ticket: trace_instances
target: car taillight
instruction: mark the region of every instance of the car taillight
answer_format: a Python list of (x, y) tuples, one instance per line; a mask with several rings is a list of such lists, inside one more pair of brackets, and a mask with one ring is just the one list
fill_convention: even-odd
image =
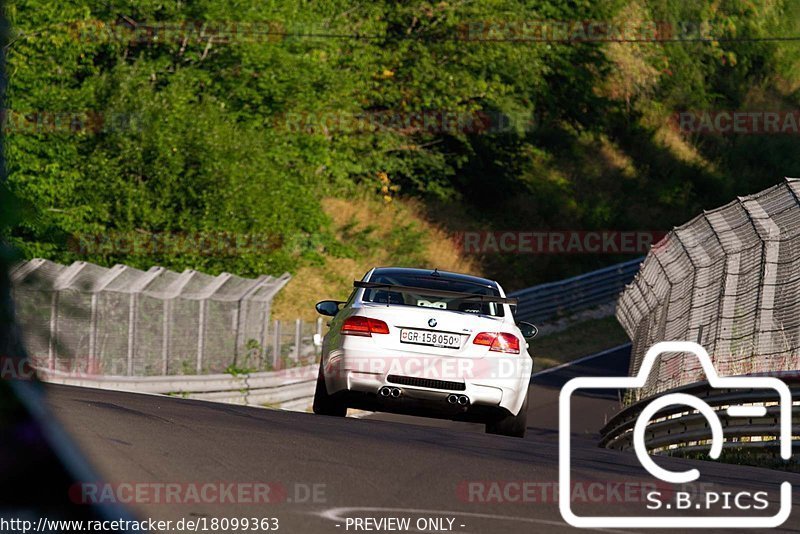
[(514, 354), (519, 354), (520, 350), (519, 339), (512, 334), (501, 332), (481, 332), (474, 338), (473, 343), (479, 345), (490, 346), (489, 350), (499, 352)]
[(344, 335), (352, 335), (369, 337), (373, 334), (388, 334), (389, 330), (388, 326), (384, 321), (376, 319), (359, 316), (351, 316), (346, 319), (343, 324), (340, 331)]

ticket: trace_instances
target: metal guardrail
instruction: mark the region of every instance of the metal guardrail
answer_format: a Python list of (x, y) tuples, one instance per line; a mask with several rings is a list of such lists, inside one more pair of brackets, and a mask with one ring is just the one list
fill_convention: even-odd
[[(236, 404), (267, 405), (286, 409), (307, 410), (312, 402), (318, 367), (313, 362), (319, 348), (312, 334), (322, 336), (321, 321), (307, 325), (298, 320), (291, 329), (284, 329), (278, 320), (272, 326), (262, 319), (261, 343), (255, 349), (258, 353), (255, 358), (246, 358), (244, 365), (266, 361), (270, 370), (240, 374), (159, 374), (155, 368), (149, 376), (125, 375), (96, 365), (94, 358), (85, 358), (82, 354), (70, 359), (73, 364), (54, 368), (33, 360), (41, 379), (48, 382), (96, 388), (173, 395), (189, 398)], [(538, 321), (612, 302), (624, 286), (633, 278), (641, 259), (637, 259), (569, 279), (528, 288), (511, 294), (520, 298), (517, 316), (521, 319)], [(299, 367), (277, 370), (280, 366), (294, 362), (307, 363)], [(278, 356), (287, 354), (287, 362), (280, 364)], [(310, 326), (314, 331), (306, 332)]]
[[(714, 409), (722, 422), (725, 441), (722, 449), (749, 449), (758, 448), (762, 452), (774, 450), (774, 456), (778, 456), (780, 414), (776, 395), (765, 390), (713, 388), (704, 381), (672, 389), (670, 393), (686, 393), (698, 397)], [(645, 434), (645, 441), (651, 453), (682, 454), (708, 450), (710, 442), (710, 431), (706, 418), (694, 410), (680, 404), (659, 411), (656, 419), (648, 424)], [(649, 397), (626, 408), (610, 420), (601, 431), (600, 447), (621, 450), (633, 450), (633, 429), (640, 412), (655, 398)], [(728, 417), (725, 413), (727, 406), (744, 404), (767, 407), (767, 413), (762, 417)], [(794, 403), (792, 411), (792, 422), (793, 446), (800, 449), (800, 404)], [(800, 395), (800, 373), (777, 373), (790, 387), (793, 399)]]
[(187, 398), (246, 405), (268, 405), (274, 407), (304, 411), (309, 408), (313, 398), (318, 366), (313, 364), (279, 371), (232, 375), (228, 374), (136, 377), (122, 376), (78, 376), (60, 371), (46, 370), (38, 370), (37, 375), (46, 382), (68, 385), (131, 392), (166, 394)]
[(638, 271), (643, 258), (639, 258), (563, 280), (539, 285), (513, 292), (508, 295), (519, 299), (516, 316), (520, 320), (535, 322), (542, 322), (556, 317), (568, 315), (579, 311), (614, 302), (625, 286), (631, 282)]

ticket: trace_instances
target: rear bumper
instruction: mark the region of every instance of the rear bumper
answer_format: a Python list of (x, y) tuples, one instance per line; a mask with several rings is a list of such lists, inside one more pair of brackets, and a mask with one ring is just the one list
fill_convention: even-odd
[(449, 404), (446, 400), (439, 397), (424, 397), (404, 389), (402, 395), (397, 398), (387, 398), (370, 392), (350, 391), (341, 391), (336, 395), (341, 397), (348, 407), (363, 410), (452, 420), (468, 422), (485, 423), (507, 416), (510, 411), (498, 405), (471, 404), (467, 406), (463, 406), (456, 404)]
[[(377, 358), (366, 351), (334, 351), (322, 358), (327, 392), (345, 396), (349, 406), (362, 409), (469, 420), (472, 413), (481, 420), (489, 414), (518, 413), (527, 393), (532, 362), (528, 354), (496, 356), (513, 363), (508, 373), (498, 373), (495, 365), (474, 359), (466, 366), (463, 358), (436, 356), (423, 356), (425, 364), (416, 372), (414, 366), (404, 365), (421, 357), (418, 353), (404, 353), (397, 351)], [(403, 392), (399, 398), (383, 398), (378, 395), (383, 386), (398, 388)], [(452, 405), (446, 401), (450, 394), (467, 395), (469, 406)], [(425, 382), (418, 380), (403, 381), (391, 378), (396, 376), (434, 380), (437, 387), (425, 387)], [(376, 361), (382, 365), (374, 365)]]
[(500, 406), (504, 393), (502, 388), (475, 384), (468, 381), (463, 381), (463, 389), (459, 388), (446, 389), (440, 388), (430, 388), (403, 384), (390, 380), (389, 375), (365, 373), (356, 371), (348, 371), (345, 389), (352, 392), (372, 393), (376, 394), (384, 386), (398, 387), (402, 392), (402, 397), (407, 400), (422, 401), (437, 403), (446, 403), (449, 394), (466, 395), (470, 400), (470, 404), (477, 405)]

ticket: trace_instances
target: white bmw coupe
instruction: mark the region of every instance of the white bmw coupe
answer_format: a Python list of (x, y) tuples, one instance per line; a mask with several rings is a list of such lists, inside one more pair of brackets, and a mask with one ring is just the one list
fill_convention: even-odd
[(529, 323), (515, 323), (513, 315), (517, 299), (507, 298), (498, 282), (463, 274), (407, 268), (375, 268), (354, 284), (354, 290), (346, 302), (327, 300), (315, 305), (320, 314), (333, 317), (322, 343), (322, 355), (313, 406), (315, 414), (345, 416), (349, 408), (485, 423), (487, 433), (521, 437), (525, 435), (529, 384), (533, 361), (528, 352), (528, 340), (536, 335), (536, 327)]

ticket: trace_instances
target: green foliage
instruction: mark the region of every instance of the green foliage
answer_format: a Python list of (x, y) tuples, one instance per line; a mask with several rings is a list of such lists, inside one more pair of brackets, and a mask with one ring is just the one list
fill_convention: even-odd
[[(796, 42), (762, 41), (760, 37), (798, 34), (797, 3), (768, 0), (676, 2), (525, 2), (506, 0), (475, 2), (224, 1), (173, 2), (145, 1), (54, 3), (41, 0), (13, 0), (7, 4), (14, 29), (8, 52), (10, 87), (7, 107), (24, 115), (93, 113), (89, 127), (40, 132), (10, 130), (7, 140), (9, 187), (21, 200), (22, 222), (15, 223), (10, 237), (24, 255), (146, 267), (154, 265), (250, 275), (291, 271), (302, 265), (323, 265), (325, 257), (355, 257), (363, 247), (388, 246), (400, 263), (415, 263), (426, 237), (415, 227), (400, 225), (387, 242), (377, 243), (369, 228), (354, 229), (341, 242), (334, 237), (318, 202), (325, 195), (349, 196), (374, 189), (377, 173), (386, 173), (394, 187), (429, 202), (431, 218), (458, 231), (466, 227), (537, 229), (557, 228), (660, 229), (681, 223), (699, 211), (772, 184), (785, 175), (800, 175), (800, 163), (795, 138), (761, 136), (684, 138), (696, 157), (688, 160), (658, 138), (673, 113), (685, 109), (797, 108), (800, 70)], [(675, 27), (707, 28), (718, 41), (670, 43), (534, 43), (463, 39), (465, 28), (485, 23), (537, 21), (666, 21)], [(102, 236), (111, 232), (130, 235), (223, 234), (268, 236), (275, 247), (242, 249), (226, 256), (168, 246), (157, 250), (76, 250), (68, 244), (73, 236)], [(493, 257), (484, 261), (487, 272), (518, 286), (565, 275), (620, 259), (611, 257), (558, 258)], [(411, 128), (402, 120), (419, 111), (517, 118), (513, 127), (491, 132)], [(124, 30), (126, 23), (187, 25), (195, 29), (142, 40), (143, 31)], [(235, 26), (260, 29), (227, 42), (208, 40), (215, 28)], [(398, 117), (400, 121), (374, 128), (357, 128), (355, 117)], [(625, 165), (609, 160), (615, 150)]]
[(242, 361), (235, 361), (227, 367), (224, 372), (235, 377), (243, 375), (248, 375), (260, 371), (268, 371), (273, 369), (270, 361), (266, 360), (267, 351), (256, 339), (247, 339), (245, 346), (246, 351)]

